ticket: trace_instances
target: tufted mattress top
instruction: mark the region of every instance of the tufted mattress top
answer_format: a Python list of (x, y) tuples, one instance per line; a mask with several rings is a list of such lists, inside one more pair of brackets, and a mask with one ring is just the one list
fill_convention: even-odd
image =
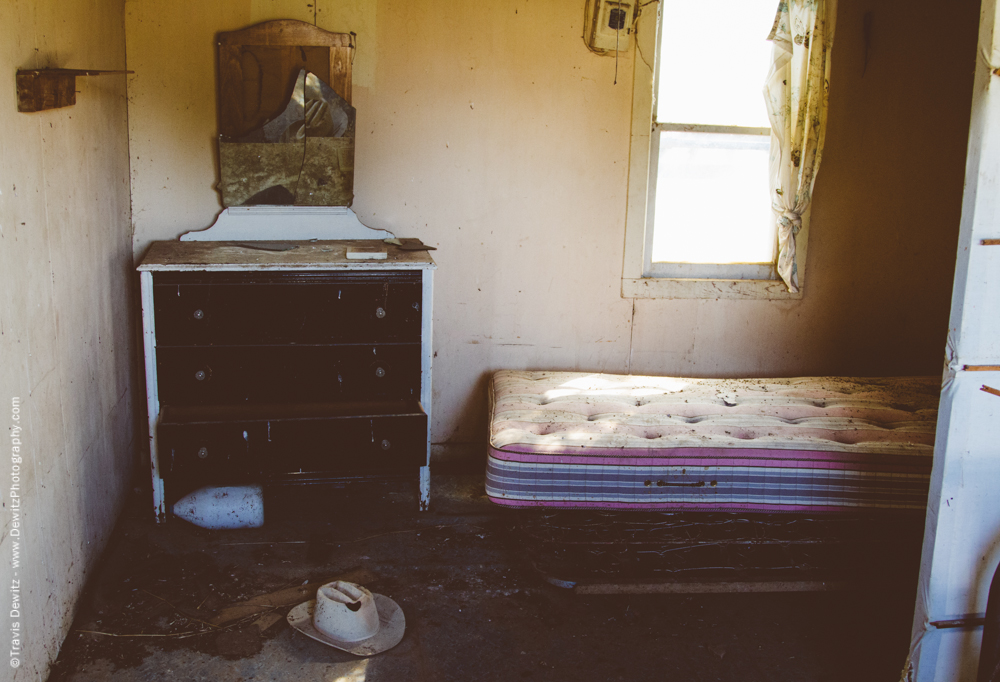
[(798, 511), (844, 511), (858, 508), (924, 510), (932, 456), (940, 380), (934, 377), (869, 378), (702, 379), (554, 372), (499, 371), (490, 383), (490, 421), (487, 493), (494, 502), (511, 506)]

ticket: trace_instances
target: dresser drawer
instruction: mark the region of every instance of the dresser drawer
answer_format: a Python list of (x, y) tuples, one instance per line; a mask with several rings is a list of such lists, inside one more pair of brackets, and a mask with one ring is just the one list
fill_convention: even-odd
[(163, 405), (218, 405), (248, 403), (299, 403), (382, 398), (414, 398), (420, 396), (420, 344), (396, 345), (169, 347), (158, 348), (156, 357), (159, 400)]
[(307, 482), (336, 478), (412, 474), (426, 462), (427, 417), (415, 400), (373, 403), (245, 406), (241, 407), (165, 408), (157, 430), (157, 438), (166, 459), (162, 478), (169, 481), (173, 491), (186, 491), (208, 484), (226, 485), (244, 482)]
[(421, 285), (419, 273), (293, 273), (159, 273), (154, 278), (154, 306), (156, 318), (156, 342), (157, 346), (357, 343), (389, 341), (394, 342), (419, 341), (421, 317)]
[(226, 485), (260, 481), (261, 463), (266, 455), (264, 448), (266, 442), (266, 424), (252, 423), (201, 423), (195, 424), (160, 424), (157, 429), (157, 434), (164, 456), (163, 478), (189, 489), (209, 484)]
[(426, 415), (416, 415), (361, 419), (337, 419), (294, 422), (286, 421), (271, 423), (272, 440), (270, 454), (264, 462), (265, 479), (274, 482), (309, 482), (322, 478), (415, 474), (421, 465), (426, 464)]

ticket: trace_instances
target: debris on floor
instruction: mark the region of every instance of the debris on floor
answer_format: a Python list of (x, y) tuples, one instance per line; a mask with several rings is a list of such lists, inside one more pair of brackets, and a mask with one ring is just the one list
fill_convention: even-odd
[[(520, 539), (510, 533), (510, 517), (484, 500), (482, 476), (436, 476), (433, 510), (416, 512), (416, 492), (403, 485), (364, 492), (293, 489), (282, 499), (268, 499), (268, 521), (262, 528), (210, 531), (172, 520), (158, 526), (148, 517), (146, 500), (136, 500), (122, 519), (78, 606), (77, 616), (50, 676), (51, 682), (144, 682), (163, 679), (268, 681), (321, 680), (436, 682), (479, 680), (531, 681), (684, 680), (858, 681), (896, 679), (906, 654), (912, 610), (912, 593), (650, 594), (584, 595), (548, 583), (533, 567)], [(405, 632), (398, 645), (371, 658), (359, 658), (304, 636), (284, 622), (290, 609), (314, 596), (320, 585), (338, 579), (359, 583), (395, 601), (405, 613)]]

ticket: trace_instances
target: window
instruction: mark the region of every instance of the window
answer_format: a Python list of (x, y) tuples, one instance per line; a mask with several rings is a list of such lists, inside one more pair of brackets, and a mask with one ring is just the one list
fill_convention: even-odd
[(625, 263), (623, 274), (623, 297), (742, 297), (793, 298), (775, 272), (777, 237), (768, 184), (770, 128), (762, 91), (771, 61), (771, 43), (766, 40), (775, 16), (777, 0), (724, 0), (714, 3), (661, 0), (640, 15), (637, 36)]

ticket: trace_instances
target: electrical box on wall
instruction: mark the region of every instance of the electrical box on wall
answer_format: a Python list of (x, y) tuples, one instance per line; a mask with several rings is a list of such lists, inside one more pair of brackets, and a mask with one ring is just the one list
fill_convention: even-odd
[(622, 2), (607, 0), (586, 0), (585, 6), (584, 39), (590, 49), (599, 52), (627, 51), (629, 47), (635, 19), (635, 2)]

